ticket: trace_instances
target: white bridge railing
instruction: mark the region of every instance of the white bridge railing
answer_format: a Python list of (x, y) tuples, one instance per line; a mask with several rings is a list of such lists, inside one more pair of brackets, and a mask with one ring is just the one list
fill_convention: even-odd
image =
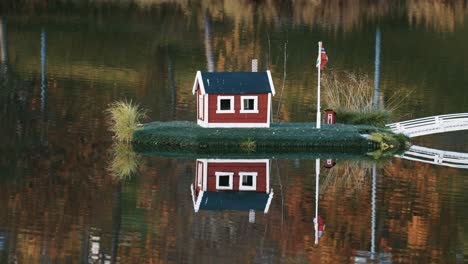
[(426, 163), (450, 167), (468, 169), (468, 153), (462, 153), (458, 152), (446, 151), (434, 149), (418, 146), (411, 146), (404, 154), (397, 156), (404, 159)]
[(456, 114), (451, 114), (435, 116), (428, 117), (399, 122), (386, 125), (389, 129), (396, 133), (401, 133), (406, 135), (409, 137), (414, 137), (433, 134), (447, 132), (462, 130), (468, 130), (468, 113), (458, 113)]

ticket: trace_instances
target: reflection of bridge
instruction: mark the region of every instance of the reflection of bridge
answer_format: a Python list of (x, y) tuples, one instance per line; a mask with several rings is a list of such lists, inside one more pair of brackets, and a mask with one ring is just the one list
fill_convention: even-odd
[(451, 114), (435, 116), (421, 118), (389, 124), (386, 125), (389, 129), (396, 133), (401, 133), (406, 135), (409, 137), (414, 137), (433, 134), (447, 132), (463, 130), (468, 130), (468, 113), (458, 113), (456, 114)]
[(453, 152), (434, 149), (418, 146), (412, 146), (406, 152), (398, 157), (409, 160), (417, 161), (426, 163), (457, 168), (463, 168), (468, 169), (468, 153)]

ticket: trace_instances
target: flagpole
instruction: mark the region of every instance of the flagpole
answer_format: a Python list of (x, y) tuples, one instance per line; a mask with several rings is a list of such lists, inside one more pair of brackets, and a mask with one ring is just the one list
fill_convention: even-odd
[(318, 227), (319, 223), (318, 214), (318, 208), (319, 190), (319, 183), (320, 165), (320, 159), (316, 159), (316, 185), (315, 204), (315, 221), (314, 225), (315, 229), (315, 243), (317, 246), (318, 242)]
[(321, 55), (322, 43), (320, 40), (318, 43), (318, 60), (317, 64), (318, 76), (317, 97), (317, 111), (316, 124), (316, 128), (319, 129), (321, 128), (321, 122), (320, 103), (320, 88), (321, 70), (320, 68), (321, 64)]

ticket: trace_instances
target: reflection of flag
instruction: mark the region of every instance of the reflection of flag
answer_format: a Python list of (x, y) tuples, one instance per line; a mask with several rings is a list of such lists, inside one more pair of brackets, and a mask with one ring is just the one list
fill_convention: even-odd
[(320, 67), (320, 70), (323, 70), (328, 61), (328, 57), (322, 44), (320, 55), (319, 53), (317, 60), (316, 67)]

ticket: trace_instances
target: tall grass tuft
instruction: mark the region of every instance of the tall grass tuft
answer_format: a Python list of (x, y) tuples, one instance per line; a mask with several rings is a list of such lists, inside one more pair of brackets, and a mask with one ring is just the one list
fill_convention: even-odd
[(408, 97), (410, 93), (403, 94), (397, 92), (385, 102), (379, 103), (379, 108), (375, 111), (373, 103), (374, 84), (372, 79), (368, 75), (345, 72), (340, 74), (329, 72), (322, 78), (323, 88), (323, 96), (326, 107), (333, 109), (337, 114), (337, 121), (341, 123), (371, 125), (383, 127), (385, 124), (390, 122), (390, 115), (402, 102), (404, 98)]
[(323, 88), (324, 99), (328, 107), (337, 110), (344, 110), (356, 112), (368, 112), (373, 110), (373, 83), (367, 75), (363, 74), (357, 74), (346, 72), (341, 75), (331, 72), (323, 76), (322, 82), (324, 89)]
[(113, 103), (112, 103), (106, 111), (110, 119), (111, 124), (109, 129), (114, 133), (114, 138), (118, 141), (127, 142), (131, 142), (133, 133), (135, 131), (139, 124), (146, 116), (147, 111), (140, 108), (139, 104), (136, 104), (131, 101), (118, 101)]

